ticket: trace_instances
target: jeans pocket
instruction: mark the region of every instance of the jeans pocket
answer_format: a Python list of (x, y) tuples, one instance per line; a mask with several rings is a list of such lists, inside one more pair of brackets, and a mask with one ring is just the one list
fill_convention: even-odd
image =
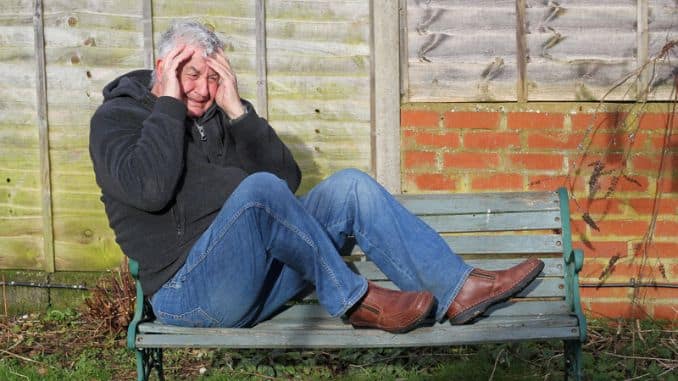
[(219, 321), (210, 315), (201, 308), (199, 307), (187, 312), (179, 314), (168, 313), (160, 310), (155, 312), (158, 320), (165, 324), (172, 325), (190, 327), (215, 327), (219, 326)]

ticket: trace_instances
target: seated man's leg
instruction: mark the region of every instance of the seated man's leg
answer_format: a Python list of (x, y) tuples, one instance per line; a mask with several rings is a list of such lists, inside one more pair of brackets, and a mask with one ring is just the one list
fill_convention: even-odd
[[(348, 235), (354, 235), (358, 244), (372, 261), (402, 290), (430, 290), (438, 301), (436, 318), (441, 319), (445, 316), (454, 317), (453, 322), (460, 324), (466, 322), (493, 303), (507, 298), (530, 282), (540, 271), (539, 263), (532, 261), (510, 271), (481, 273), (464, 263), (461, 257), (452, 252), (445, 241), (429, 226), (407, 210), (381, 186), (368, 175), (356, 170), (343, 170), (319, 184), (302, 199), (304, 206), (324, 227), (337, 247), (342, 247)], [(452, 302), (460, 294), (464, 302), (460, 305)], [(493, 280), (497, 275), (501, 276), (499, 283)], [(476, 281), (492, 277), (492, 281)], [(463, 318), (457, 319), (460, 314)]]
[(198, 323), (188, 321), (182, 325), (247, 326), (261, 320), (303, 289), (307, 282), (314, 284), (320, 301), (332, 316), (338, 316), (347, 312), (367, 292), (367, 281), (347, 268), (326, 233), (314, 218), (309, 215), (284, 182), (271, 174), (259, 173), (246, 178), (228, 200), (213, 223), (193, 247), (186, 263), (177, 273), (151, 300), (160, 319), (178, 325), (193, 315), (205, 318)]

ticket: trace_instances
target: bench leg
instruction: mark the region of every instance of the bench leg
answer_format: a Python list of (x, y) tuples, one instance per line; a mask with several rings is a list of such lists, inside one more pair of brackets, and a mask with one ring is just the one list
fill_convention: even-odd
[(565, 362), (565, 380), (572, 379), (579, 381), (583, 381), (583, 365), (582, 346), (580, 341), (576, 340), (568, 341), (570, 340), (564, 342)]
[(136, 354), (137, 366), (138, 381), (148, 381), (151, 373), (155, 368), (159, 381), (164, 381), (164, 376), (162, 363), (163, 357), (162, 349), (158, 348), (144, 348), (135, 350)]

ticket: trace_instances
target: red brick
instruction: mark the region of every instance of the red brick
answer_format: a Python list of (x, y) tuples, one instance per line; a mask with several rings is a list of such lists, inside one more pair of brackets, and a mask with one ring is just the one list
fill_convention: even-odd
[(655, 229), (654, 234), (655, 237), (667, 237), (672, 238), (678, 236), (678, 222), (672, 221), (657, 221), (655, 225)]
[(425, 147), (448, 148), (457, 148), (460, 144), (460, 139), (458, 133), (437, 133), (421, 132), (405, 131), (404, 136), (406, 140), (410, 141), (419, 146)]
[(628, 281), (632, 278), (637, 279), (650, 279), (658, 274), (658, 270), (648, 265), (642, 265), (634, 263), (622, 263), (616, 262), (613, 267), (612, 270), (608, 272), (607, 282), (615, 282), (620, 281), (624, 282)]
[(587, 225), (584, 221), (572, 218), (571, 223), (572, 235), (573, 235), (572, 239), (576, 241), (579, 237), (577, 236), (580, 235), (585, 236), (587, 231), (586, 229)]
[[(669, 125), (670, 113), (645, 113), (640, 116), (640, 129), (662, 129), (660, 130), (666, 129)], [(678, 127), (678, 120), (675, 116), (672, 118), (673, 126), (674, 128)]]
[(435, 167), (436, 158), (436, 154), (433, 152), (409, 151), (404, 153), (404, 163), (406, 168), (425, 167)]
[[(651, 156), (641, 155), (633, 157), (631, 161), (633, 165), (633, 168), (637, 171), (651, 171), (655, 173), (659, 172), (661, 158), (659, 154)], [(662, 170), (669, 171), (672, 169), (678, 169), (678, 152), (667, 155), (664, 159)]]
[(591, 302), (590, 313), (592, 317), (600, 317), (612, 319), (621, 318), (645, 318), (649, 315), (642, 306), (629, 304), (631, 302), (609, 302), (595, 301)]
[(464, 145), (466, 148), (477, 149), (494, 149), (516, 147), (520, 147), (520, 137), (518, 133), (514, 132), (469, 132), (464, 134)]
[[(674, 299), (678, 300), (678, 288), (654, 287), (644, 287), (640, 289), (639, 296), (640, 298), (653, 299)], [(652, 283), (646, 280), (644, 283)], [(664, 282), (658, 281), (659, 284)]]
[(590, 139), (589, 149), (601, 151), (619, 151), (631, 146), (631, 140), (627, 132), (617, 133), (600, 133), (600, 132), (592, 135)]
[(609, 199), (595, 199), (591, 200), (585, 198), (577, 199), (577, 201), (571, 200), (570, 205), (570, 211), (578, 211), (587, 212), (593, 215), (599, 215), (618, 214), (622, 212), (622, 204), (620, 200), (608, 198)]
[(661, 179), (659, 186), (663, 193), (678, 192), (678, 176), (675, 177), (671, 178), (669, 178), (665, 177)]
[(615, 153), (608, 153), (603, 155), (595, 153), (593, 154), (587, 154), (584, 158), (579, 157), (574, 161), (575, 165), (581, 167), (582, 169), (589, 168), (593, 169), (593, 165), (597, 162), (602, 163), (605, 167), (606, 170), (623, 167), (625, 166), (625, 158), (623, 154)]
[(438, 127), (439, 122), (440, 118), (440, 114), (436, 112), (430, 111), (411, 110), (401, 111), (401, 126), (408, 127)]
[(596, 288), (592, 287), (580, 287), (580, 296), (584, 298), (627, 298), (632, 295), (631, 288), (625, 287), (600, 287)]
[[(654, 241), (649, 245), (647, 247), (647, 256), (650, 258), (674, 258), (678, 257), (678, 243), (666, 242), (658, 242)], [(633, 252), (635, 256), (640, 258), (644, 256), (645, 245), (640, 243), (633, 244)], [(678, 273), (674, 274), (674, 275), (678, 276)]]
[(605, 221), (595, 221), (601, 232), (591, 229), (591, 234), (598, 236), (607, 236), (605, 237), (613, 236), (636, 237), (642, 237), (645, 233), (648, 227), (648, 222), (632, 220), (618, 220), (612, 221), (609, 220)]
[(598, 113), (594, 114), (579, 114), (571, 115), (572, 129), (575, 130), (586, 130), (590, 128), (592, 131), (614, 129), (618, 126), (622, 126), (627, 113)]
[(512, 163), (513, 167), (538, 170), (563, 170), (564, 155), (556, 154), (523, 153), (519, 154), (512, 154), (508, 155), (508, 159)]
[(413, 176), (413, 180), (419, 190), (430, 190), (434, 191), (445, 190), (456, 190), (456, 180), (448, 176), (440, 174), (422, 174)]
[(510, 191), (518, 191), (523, 189), (522, 184), (522, 176), (517, 174), (493, 174), (495, 175), (481, 176), (474, 176), (471, 181), (471, 188), (474, 190), (487, 190)]
[(526, 112), (512, 112), (508, 114), (508, 128), (513, 129), (561, 129), (563, 126), (564, 115), (559, 113), (548, 113)]
[(563, 149), (576, 149), (580, 143), (582, 143), (584, 136), (583, 134), (578, 134), (556, 133), (557, 134), (544, 133), (535, 131), (530, 133), (528, 136), (527, 145), (528, 148), (540, 148)]
[(528, 176), (528, 189), (536, 191), (540, 190), (553, 191), (561, 187), (568, 187), (568, 178), (565, 176), (554, 176), (537, 175), (533, 176)]
[(592, 249), (587, 247), (585, 250), (585, 255), (589, 258), (610, 258), (616, 256), (623, 258), (627, 256), (628, 250), (627, 243), (618, 241), (614, 242), (595, 241), (591, 241), (590, 244), (592, 247)]
[[(655, 136), (651, 139), (651, 143), (653, 148), (660, 149), (664, 147), (665, 142), (665, 138), (663, 134), (660, 134)], [(678, 131), (674, 130), (672, 135), (668, 136), (668, 148), (671, 149), (671, 148), (676, 149), (678, 146)]]
[(590, 260), (590, 258), (584, 261), (584, 265), (580, 273), (580, 278), (598, 279), (600, 275), (606, 267), (602, 263), (595, 261)]
[(472, 169), (495, 169), (499, 166), (500, 160), (498, 155), (493, 153), (449, 153), (444, 155), (444, 167), (449, 168)]
[(667, 305), (654, 305), (654, 319), (662, 319), (674, 321), (678, 320), (678, 307), (675, 303), (671, 303)]
[(445, 127), (450, 128), (463, 128), (486, 129), (495, 129), (499, 127), (500, 113), (498, 112), (448, 112), (444, 114), (445, 122)]
[[(628, 204), (631, 208), (634, 213), (644, 215), (652, 214), (654, 206), (654, 199), (648, 198), (646, 199), (633, 199), (627, 200)], [(657, 200), (657, 207), (659, 214), (667, 214), (678, 215), (678, 199), (669, 199), (664, 197)]]

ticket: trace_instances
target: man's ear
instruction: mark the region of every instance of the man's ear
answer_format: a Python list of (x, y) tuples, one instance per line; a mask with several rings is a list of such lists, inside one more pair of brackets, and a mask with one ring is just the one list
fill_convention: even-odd
[(164, 62), (164, 60), (160, 58), (161, 59), (156, 59), (155, 64), (155, 72), (156, 78), (159, 82), (162, 78), (162, 74), (163, 72), (162, 70)]

